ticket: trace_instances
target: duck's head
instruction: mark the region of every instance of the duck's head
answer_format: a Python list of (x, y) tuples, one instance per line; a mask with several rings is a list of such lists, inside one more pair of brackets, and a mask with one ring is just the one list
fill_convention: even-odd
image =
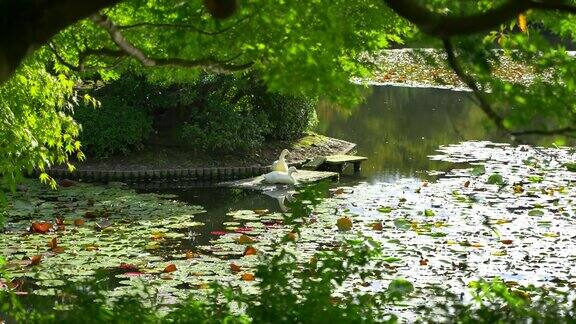
[(281, 157), (285, 157), (291, 154), (287, 149), (286, 149), (282, 150), (282, 151), (280, 155)]
[(293, 167), (289, 167), (288, 172), (288, 174), (298, 173), (298, 171), (295, 167), (291, 166)]

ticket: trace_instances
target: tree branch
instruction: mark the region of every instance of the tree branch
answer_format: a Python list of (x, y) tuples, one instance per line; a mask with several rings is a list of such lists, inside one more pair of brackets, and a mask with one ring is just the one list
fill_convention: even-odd
[(499, 130), (509, 133), (509, 130), (504, 126), (502, 117), (496, 113), (487, 99), (484, 93), (479, 87), (477, 83), (472, 76), (468, 75), (460, 65), (457, 59), (452, 43), (449, 38), (443, 38), (443, 44), (447, 57), (447, 61), (450, 67), (459, 78), (463, 82), (470, 88), (478, 100), (480, 107), (484, 112), (495, 124)]
[(164, 66), (185, 67), (189, 68), (198, 67), (215, 72), (221, 73), (225, 73), (243, 70), (252, 66), (253, 62), (235, 65), (230, 63), (230, 60), (218, 60), (211, 57), (193, 60), (181, 58), (156, 58), (147, 56), (146, 54), (127, 40), (121, 32), (118, 26), (107, 16), (100, 13), (98, 13), (91, 16), (91, 20), (97, 25), (105, 30), (110, 36), (113, 42), (126, 54), (136, 59), (145, 66), (151, 67), (158, 66)]
[(465, 35), (477, 33), (493, 29), (509, 21), (514, 19), (520, 14), (530, 9), (547, 10), (558, 11), (568, 13), (576, 13), (576, 7), (561, 1), (550, 0), (544, 1), (516, 0), (509, 0), (500, 6), (492, 9), (485, 12), (462, 16), (456, 15), (447, 15), (435, 12), (422, 5), (416, 0), (384, 0), (387, 6), (398, 14), (417, 26), (425, 33), (429, 35), (441, 38), (445, 38), (460, 35)]
[(57, 32), (97, 11), (115, 4), (122, 0), (92, 0), (88, 1), (68, 0), (36, 0), (34, 1), (0, 1), (0, 48), (0, 85), (9, 78), (27, 55), (42, 45), (47, 43)]

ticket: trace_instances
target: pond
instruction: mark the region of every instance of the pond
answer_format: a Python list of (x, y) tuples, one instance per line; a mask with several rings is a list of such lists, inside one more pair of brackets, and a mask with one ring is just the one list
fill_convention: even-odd
[[(439, 146), (469, 140), (486, 140), (499, 141), (499, 138), (491, 135), (489, 129), (490, 125), (483, 113), (475, 104), (469, 93), (441, 89), (386, 86), (375, 86), (368, 96), (365, 103), (355, 108), (344, 108), (322, 103), (317, 110), (319, 122), (316, 131), (325, 135), (356, 143), (357, 154), (368, 157), (368, 161), (363, 163), (361, 176), (350, 176), (350, 169), (342, 178), (339, 184), (352, 186), (365, 182), (369, 183), (392, 182), (402, 179), (429, 179), (428, 172), (432, 170), (447, 170), (454, 167), (453, 163), (431, 160), (428, 156), (434, 154)], [(177, 194), (180, 200), (204, 206), (208, 212), (202, 216), (202, 221), (207, 223), (206, 231), (221, 230), (223, 220), (229, 210), (248, 209), (266, 209), (279, 212), (277, 199), (256, 192), (240, 190), (201, 188), (162, 190), (162, 193)]]
[[(527, 146), (514, 147), (472, 140), (499, 139), (491, 137), (482, 113), (466, 93), (416, 88), (375, 87), (366, 103), (350, 111), (326, 105), (319, 106), (320, 133), (357, 143), (358, 154), (369, 157), (360, 176), (345, 175), (339, 183), (318, 189), (324, 198), (304, 220), (299, 236), (294, 235), (290, 226), (284, 224), (281, 212), (290, 199), (282, 196), (244, 190), (203, 188), (140, 194), (126, 188), (79, 185), (53, 192), (32, 186), (15, 194), (12, 201), (14, 220), (7, 223), (7, 232), (0, 238), (0, 248), (8, 258), (10, 270), (17, 275), (34, 278), (32, 289), (39, 294), (51, 294), (62, 282), (62, 274), (78, 279), (92, 275), (99, 269), (116, 269), (113, 296), (154, 287), (158, 296), (169, 299), (185, 297), (190, 289), (201, 295), (208, 283), (215, 280), (255, 293), (253, 273), (260, 253), (274, 254), (278, 238), (289, 237), (294, 241), (297, 261), (308, 262), (318, 250), (361, 235), (380, 242), (382, 254), (374, 265), (383, 277), (367, 287), (353, 282), (354, 289), (379, 290), (394, 278), (403, 277), (415, 283), (420, 302), (426, 302), (428, 286), (437, 285), (460, 294), (472, 279), (503, 277), (509, 286), (553, 284), (559, 288), (573, 286), (576, 270), (570, 264), (576, 260), (576, 227), (574, 203), (576, 175), (564, 165), (576, 158), (570, 149), (537, 149)], [(440, 145), (462, 143), (444, 147), (438, 152)]]

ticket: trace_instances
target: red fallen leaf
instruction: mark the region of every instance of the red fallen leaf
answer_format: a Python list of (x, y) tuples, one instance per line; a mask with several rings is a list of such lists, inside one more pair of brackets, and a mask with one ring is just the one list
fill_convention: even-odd
[(470, 184), (470, 181), (469, 180), (464, 183), (464, 187), (468, 188)]
[(252, 246), (247, 246), (244, 251), (244, 256), (255, 255), (257, 254), (257, 249)]
[(82, 219), (75, 219), (74, 221), (74, 225), (78, 227), (83, 226), (85, 223), (86, 222)]
[(422, 187), (427, 187), (429, 183), (426, 181), (422, 183)]
[(252, 228), (248, 227), (238, 227), (240, 228), (236, 228), (234, 231), (238, 233), (242, 233), (242, 234), (252, 231)]
[(83, 216), (88, 219), (92, 219), (96, 218), (96, 213), (92, 211), (86, 211), (85, 215)]
[(343, 188), (339, 188), (333, 192), (335, 193), (333, 194), (337, 195), (342, 194), (344, 193), (344, 189)]
[(241, 279), (245, 281), (254, 281), (255, 279), (255, 278), (254, 274), (250, 273), (245, 273), (241, 275)]
[(383, 227), (382, 222), (377, 222), (372, 224), (372, 229), (376, 231), (382, 231), (383, 229)]
[(121, 263), (119, 267), (122, 270), (129, 272), (139, 272), (139, 267), (133, 264), (123, 263)]
[(425, 266), (428, 265), (429, 260), (427, 259), (421, 259), (419, 262), (421, 266)]
[(70, 187), (75, 185), (77, 183), (73, 181), (68, 179), (63, 179), (59, 181), (59, 185), (62, 187)]
[(33, 222), (31, 227), (30, 230), (32, 232), (36, 233), (45, 234), (52, 228), (52, 224), (48, 222)]
[(507, 239), (499, 241), (503, 244), (508, 245), (509, 245), (513, 243), (513, 240)]
[(227, 232), (225, 231), (211, 231), (210, 234), (212, 235), (221, 236), (227, 234)]
[(40, 264), (42, 259), (42, 255), (35, 255), (30, 258), (30, 266), (35, 266)]
[(170, 264), (168, 265), (167, 265), (163, 271), (165, 273), (169, 273), (173, 272), (177, 270), (177, 268), (175, 264)]
[(144, 275), (144, 273), (138, 272), (127, 272), (123, 274), (130, 277), (135, 277), (139, 276)]
[(243, 269), (241, 267), (233, 263), (230, 263), (230, 268), (232, 272), (239, 272)]

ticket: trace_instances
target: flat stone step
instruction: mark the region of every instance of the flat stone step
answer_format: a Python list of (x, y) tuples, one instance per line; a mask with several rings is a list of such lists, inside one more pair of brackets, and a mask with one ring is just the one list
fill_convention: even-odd
[[(266, 190), (280, 186), (287, 186), (289, 185), (275, 184), (271, 184), (264, 182), (264, 177), (261, 175), (256, 177), (234, 181), (222, 182), (218, 184), (219, 186), (240, 188), (258, 190)], [(298, 172), (293, 174), (297, 182), (297, 185), (302, 184), (306, 184), (320, 181), (325, 179), (329, 179), (335, 181), (339, 180), (339, 173), (335, 172), (322, 171), (298, 170)]]
[(355, 163), (365, 161), (368, 159), (367, 157), (350, 155), (330, 155), (332, 156), (327, 156), (325, 161), (324, 163), (332, 165), (347, 163)]

